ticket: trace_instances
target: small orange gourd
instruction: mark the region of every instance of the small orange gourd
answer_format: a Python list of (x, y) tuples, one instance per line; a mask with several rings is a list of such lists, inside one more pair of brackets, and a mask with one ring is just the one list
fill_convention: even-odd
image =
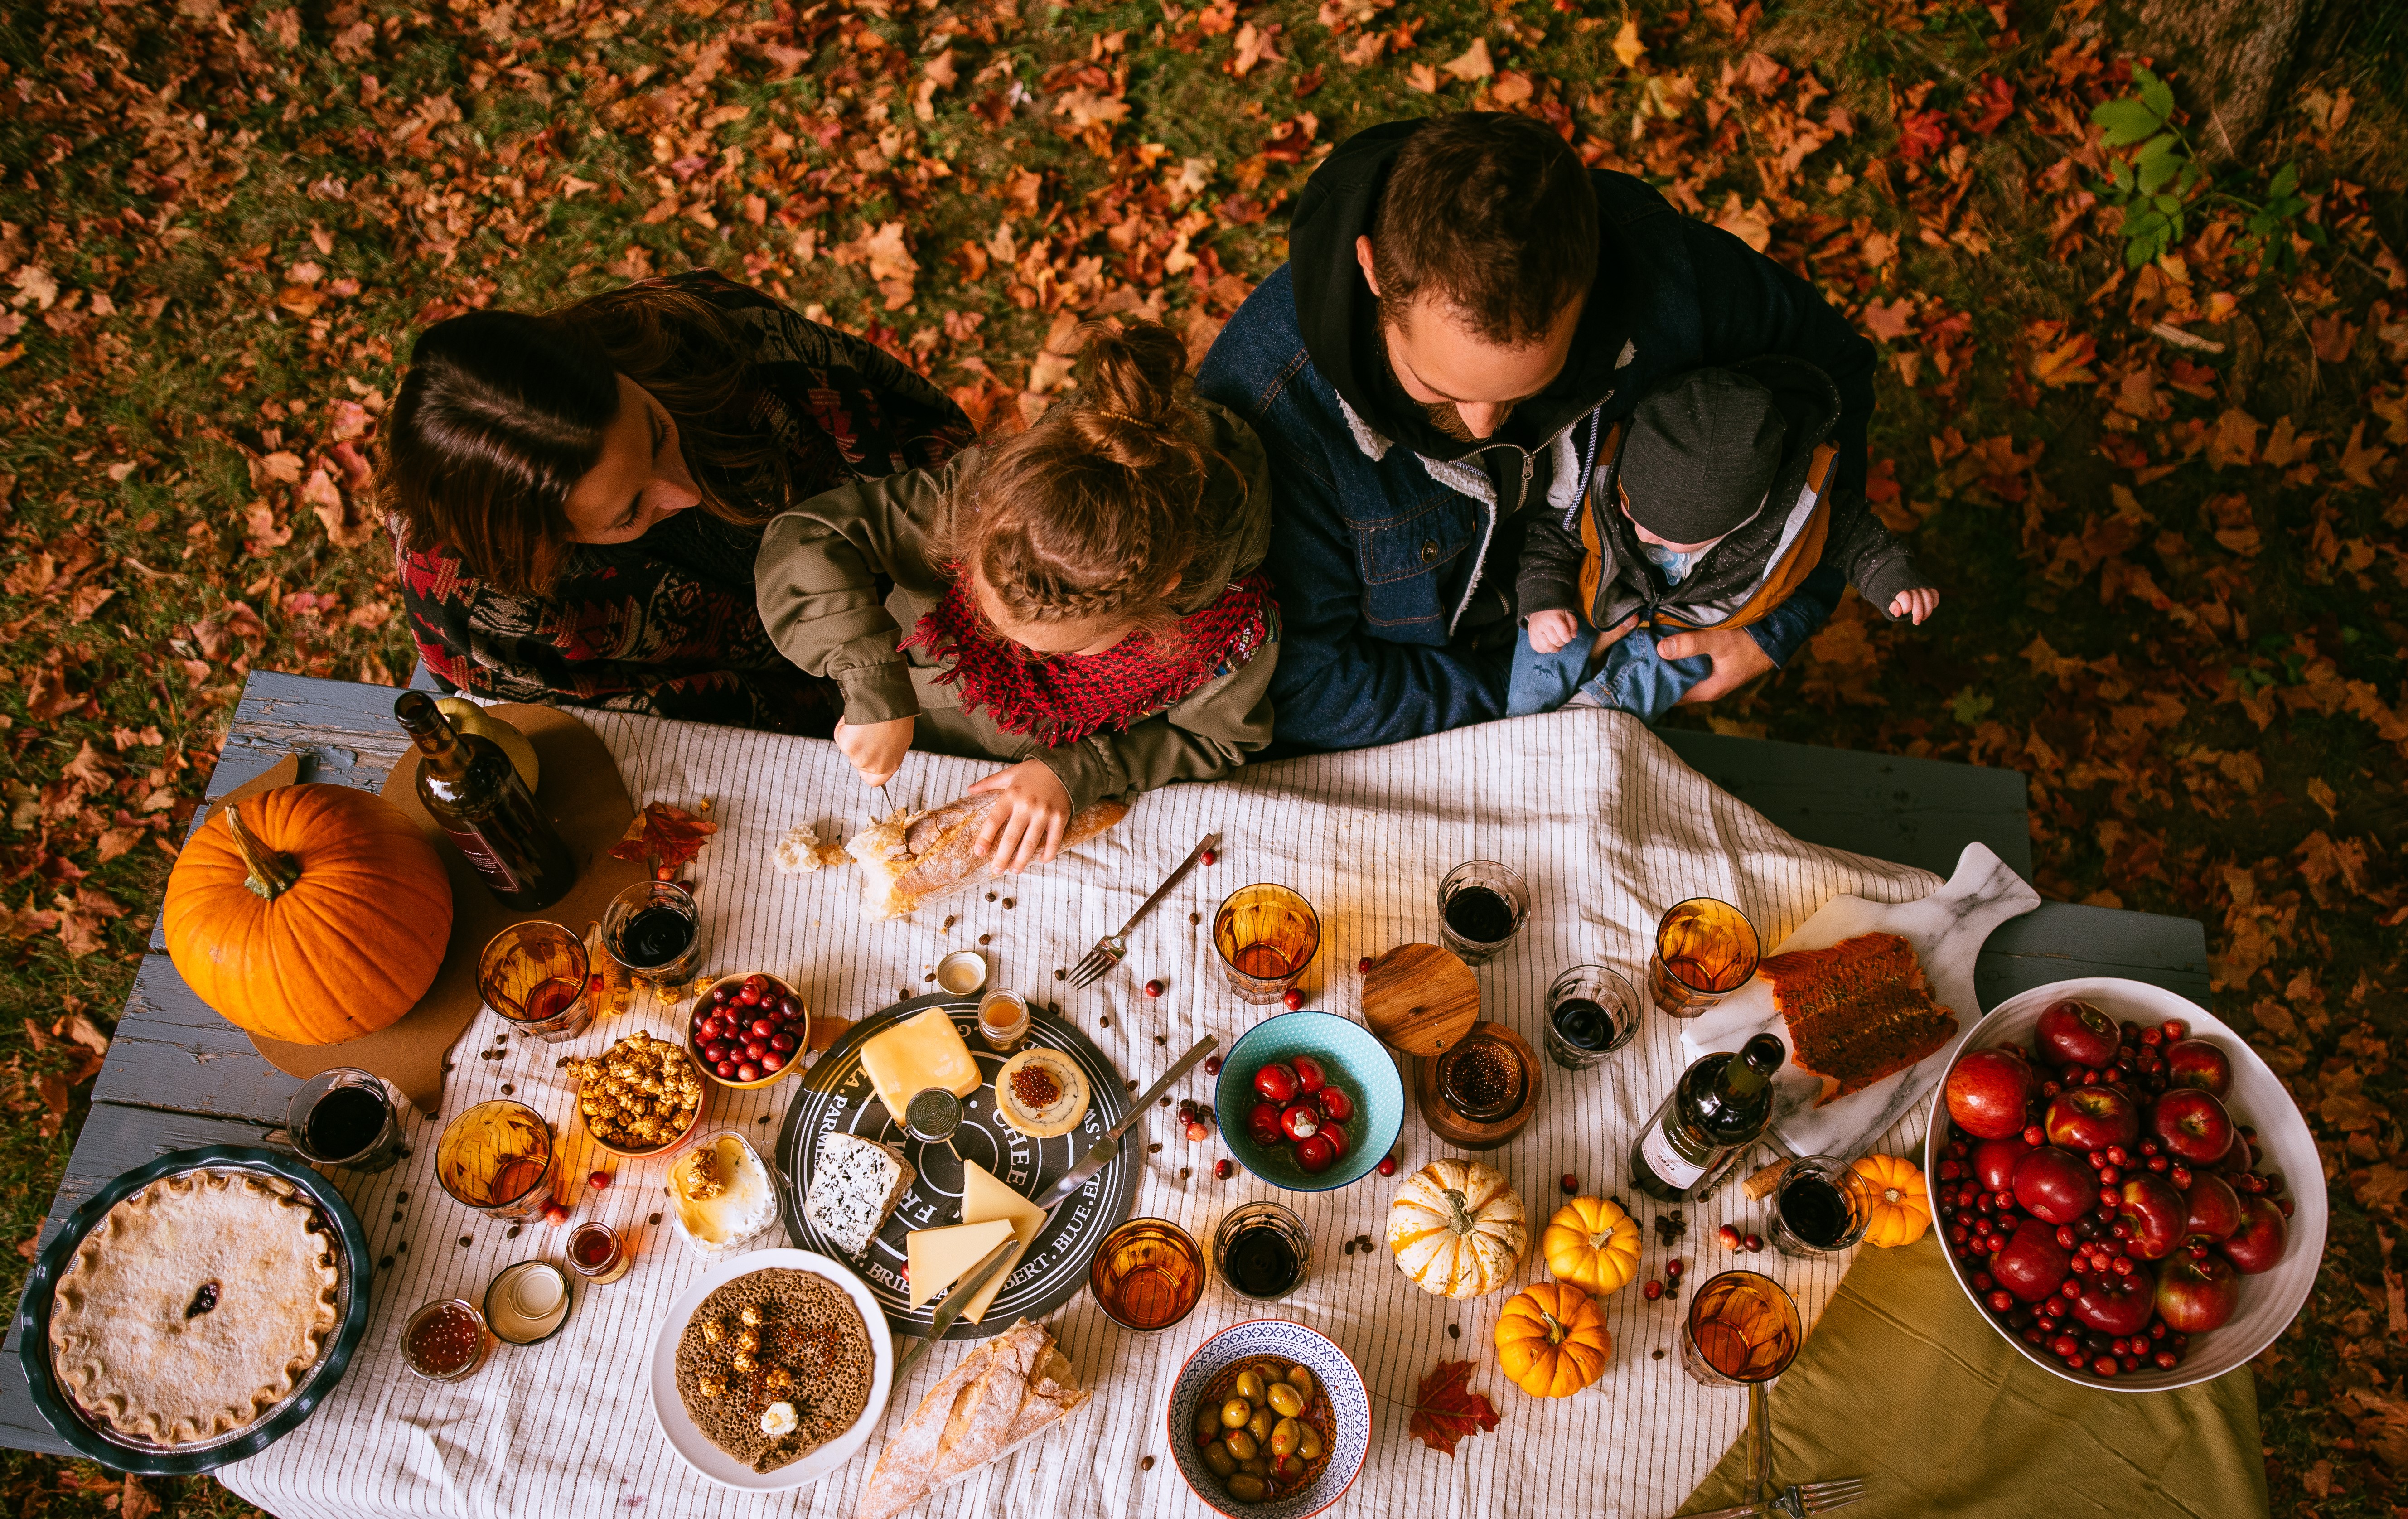
[(1541, 1249), (1545, 1265), (1555, 1276), (1598, 1297), (1607, 1296), (1627, 1284), (1636, 1273), (1641, 1248), (1640, 1226), (1612, 1200), (1598, 1197), (1576, 1197), (1555, 1213), (1541, 1235)]
[(1577, 1287), (1561, 1282), (1537, 1283), (1506, 1301), (1493, 1336), (1504, 1374), (1527, 1395), (1543, 1397), (1565, 1397), (1580, 1391), (1600, 1377), (1611, 1354), (1612, 1340), (1593, 1301)]
[(1873, 1193), (1870, 1222), (1864, 1237), (1866, 1242), (1881, 1247), (1897, 1247), (1913, 1243), (1927, 1232), (1932, 1222), (1931, 1207), (1924, 1176), (1915, 1166), (1898, 1156), (1872, 1154), (1856, 1160), (1853, 1168), (1866, 1179)]
[(286, 786), (220, 809), (193, 836), (170, 873), (163, 913), (166, 949), (179, 973), (203, 1001), (238, 1026), (270, 1039), (310, 1045), (336, 1044), (388, 1026), (410, 1010), (432, 983), (442, 963), (452, 920), (452, 899), (444, 864), (425, 834), (395, 807), (371, 793), (332, 783)]

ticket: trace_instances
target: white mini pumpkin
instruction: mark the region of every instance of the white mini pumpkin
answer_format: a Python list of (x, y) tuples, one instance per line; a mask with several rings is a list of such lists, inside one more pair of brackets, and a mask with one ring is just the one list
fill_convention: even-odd
[(1500, 1289), (1512, 1279), (1527, 1247), (1528, 1228), (1523, 1202), (1500, 1171), (1481, 1162), (1440, 1158), (1421, 1168), (1406, 1180), (1390, 1207), (1386, 1241), (1399, 1269), (1425, 1291), (1453, 1298), (1479, 1297)]

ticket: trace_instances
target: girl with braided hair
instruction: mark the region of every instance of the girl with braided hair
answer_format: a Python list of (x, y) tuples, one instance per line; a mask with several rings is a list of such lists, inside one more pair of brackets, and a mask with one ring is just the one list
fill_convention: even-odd
[(968, 789), (1001, 794), (979, 843), (1003, 869), (1052, 858), (1069, 816), (1093, 802), (1175, 781), (1225, 776), (1270, 741), (1269, 679), (1279, 619), (1261, 564), (1269, 529), (1267, 458), (1253, 432), (1226, 409), (1191, 395), (1182, 340), (1155, 322), (1086, 328), (1079, 388), (1025, 432), (971, 447), (942, 466), (844, 485), (772, 520), (754, 573), (760, 615), (777, 647), (803, 672), (834, 680), (843, 699), (834, 741), (869, 785), (883, 784), (911, 747), (1012, 762)]

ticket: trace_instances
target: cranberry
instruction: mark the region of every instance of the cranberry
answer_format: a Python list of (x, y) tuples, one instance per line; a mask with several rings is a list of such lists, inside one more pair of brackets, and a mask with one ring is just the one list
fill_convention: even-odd
[(595, 1189), (606, 1189), (610, 1185), (611, 1177), (609, 1172), (603, 1170), (595, 1170), (588, 1176), (588, 1186)]
[(2049, 1342), (2049, 1349), (2061, 1358), (2070, 1358), (2078, 1354), (2081, 1349), (2079, 1342), (2072, 1335), (2059, 1334)]
[(549, 1225), (556, 1226), (565, 1223), (570, 1215), (568, 1210), (559, 1202), (554, 1201), (546, 1203), (540, 1215)]
[(2146, 1157), (2146, 1166), (2149, 1170), (2161, 1175), (2168, 1172), (2172, 1163), (2169, 1157), (2160, 1154)]
[(2162, 1028), (2157, 1027), (2142, 1028), (2138, 1036), (2138, 1041), (2143, 1047), (2159, 1046), (2165, 1038)]
[(2114, 1378), (2118, 1372), (2121, 1364), (2112, 1355), (2100, 1354), (2091, 1364), (2091, 1369), (2097, 1375), (2102, 1378)]
[(2294, 1213), (2294, 1202), (2289, 1197), (2278, 1197), (2275, 1201), (2276, 1208), (2286, 1220), (2292, 1217)]
[(1942, 1160), (1939, 1168), (1939, 1177), (1943, 1182), (1956, 1182), (1962, 1177), (1963, 1171), (1959, 1163), (1954, 1160)]
[(1739, 1249), (1741, 1244), (1740, 1231), (1732, 1225), (1725, 1224), (1717, 1230), (1717, 1237), (1726, 1249), (1735, 1251)]
[(2001, 1288), (1991, 1291), (1985, 1300), (1992, 1311), (2002, 1314), (2012, 1310), (2016, 1300), (2011, 1292)]
[(759, 1080), (763, 1074), (762, 1066), (749, 1059), (736, 1065), (735, 1075), (737, 1080), (748, 1082)]
[(2121, 1358), (2120, 1364), (2122, 1370), (2128, 1373), (2137, 1370), (2143, 1362), (2138, 1354), (2128, 1354)]
[(2043, 1098), (2053, 1098), (2063, 1090), (2063, 1084), (2057, 1080), (2051, 1079), (2042, 1082), (2041, 1092)]
[(1208, 849), (1202, 852), (1199, 857), (1200, 863), (1209, 867), (1214, 865), (1218, 859), (1217, 851)]
[(1199, 1120), (1190, 1119), (1185, 1123), (1183, 1130), (1186, 1139), (1192, 1142), (1200, 1141), (1208, 1138), (1210, 1133), (1209, 1127)]
[(1226, 1157), (1215, 1162), (1213, 1173), (1216, 1179), (1226, 1180), (1233, 1174), (1234, 1168), (1231, 1161)]
[(1253, 1084), (1256, 1092), (1272, 1102), (1284, 1104), (1294, 1098), (1300, 1090), (1297, 1073), (1293, 1068), (1283, 1063), (1274, 1063), (1261, 1068), (1254, 1076)]
[(742, 1053), (745, 1059), (757, 1062), (770, 1051), (767, 1039), (755, 1039), (747, 1041), (742, 1048)]
[(758, 1065), (765, 1073), (774, 1073), (781, 1069), (789, 1058), (784, 1054), (773, 1050), (758, 1058)]
[(760, 994), (752, 985), (748, 984), (739, 990), (735, 998), (737, 1002), (748, 1007), (757, 1006), (761, 999)]
[(2100, 1206), (2102, 1211), (2114, 1211), (2120, 1207), (2121, 1195), (2118, 1187), (2102, 1185), (2100, 1192)]
[(1309, 1095), (1319, 1092), (1326, 1085), (1327, 1077), (1320, 1062), (1312, 1055), (1297, 1055), (1290, 1064), (1294, 1071), (1297, 1090), (1300, 1094)]
[(2163, 1039), (2169, 1042), (2178, 1042), (2188, 1035), (2188, 1026), (2186, 1021), (2179, 1019), (2168, 1019), (2159, 1025)]
[(2158, 1340), (2163, 1340), (2169, 1331), (2162, 1318), (2153, 1320), (2150, 1326), (2150, 1333), (2152, 1338)]
[(716, 1039), (703, 1048), (702, 1053), (706, 1058), (715, 1065), (733, 1058), (737, 1047), (723, 1039)]
[(777, 1012), (781, 1018), (791, 1021), (803, 1015), (801, 1007), (797, 999), (791, 996), (781, 996), (777, 1004)]
[(2158, 1349), (2152, 1357), (2153, 1362), (2159, 1369), (2170, 1371), (2178, 1369), (2180, 1358), (2177, 1354), (2170, 1350)]
[(1340, 1088), (1335, 1085), (1324, 1085), (1313, 1096), (1327, 1118), (1340, 1123), (1350, 1121), (1354, 1115), (1354, 1108), (1353, 1099)]
[(1358, 974), (1368, 974), (1371, 967), (1373, 962), (1369, 956), (1363, 956), (1358, 961)]
[(1559, 1183), (1563, 1192), (1568, 1195), (1577, 1194), (1578, 1188), (1578, 1179), (1576, 1173), (1565, 1172), (1559, 1179)]
[(1151, 998), (1157, 998), (1164, 995), (1164, 982), (1158, 979), (1153, 979), (1146, 982), (1143, 988), (1144, 994)]
[(1947, 1148), (1947, 1155), (1959, 1160), (1966, 1159), (1970, 1153), (1970, 1148), (1966, 1141), (1959, 1139), (1951, 1141)]
[(2104, 1168), (2108, 1163), (2108, 1157), (2104, 1150), (2094, 1150), (2087, 1153), (2086, 1157), (2089, 1166), (2095, 1170)]
[(1664, 1284), (1659, 1281), (1651, 1279), (1642, 1285), (1642, 1296), (1646, 1300), (1653, 1301), (1660, 1299), (1664, 1292)]
[(1306, 1000), (1305, 995), (1299, 988), (1290, 987), (1283, 995), (1281, 999), (1283, 1007), (1290, 1010), (1297, 1010), (1302, 1009)]
[(739, 1067), (733, 1059), (723, 1058), (715, 1062), (712, 1068), (715, 1074), (723, 1080), (737, 1080)]
[(2158, 1141), (2153, 1139), (2142, 1140), (2140, 1150), (2143, 1154), (2153, 1156), (2160, 1154), (2161, 1147)]
[(1667, 1260), (1663, 1268), (1665, 1277), (1671, 1281), (1677, 1281), (1685, 1268), (1683, 1261), (1676, 1257)]
[(1976, 1272), (1972, 1279), (1972, 1283), (1977, 1292), (1987, 1293), (1996, 1286), (1995, 1280), (1986, 1272)]
[(2045, 1130), (2040, 1125), (2035, 1125), (2025, 1127), (2022, 1137), (2028, 1146), (2037, 1148), (2046, 1143)]
[(781, 1030), (771, 1037), (769, 1042), (772, 1052), (782, 1054), (790, 1053), (796, 1049), (798, 1042), (795, 1035)]
[(2187, 1167), (2177, 1161), (2172, 1164), (2168, 1173), (2169, 1179), (2177, 1189), (2187, 1191), (2192, 1182), (2192, 1173)]
[(747, 1032), (755, 1039), (765, 1039), (779, 1031), (780, 1025), (774, 1018), (762, 1017), (752, 1020), (747, 1027)]
[(706, 1042), (715, 1039), (720, 1037), (721, 1025), (717, 1019), (706, 1016), (697, 1019), (694, 1025), (694, 1031), (697, 1039)]
[(1207, 1057), (1203, 1065), (1204, 1074), (1209, 1077), (1217, 1077), (1223, 1068), (1224, 1061), (1218, 1054)]
[(1391, 1154), (1383, 1157), (1377, 1168), (1378, 1174), (1383, 1177), (1393, 1176), (1397, 1168), (1397, 1161), (1395, 1155)]
[(2122, 1171), (2118, 1167), (2111, 1165), (2101, 1168), (2099, 1174), (2099, 1179), (2102, 1184), (2102, 1189), (2118, 1183), (2122, 1178)]
[(2059, 1225), (2055, 1232), (2055, 1237), (2060, 1248), (2071, 1252), (2077, 1242), (2077, 1237), (2071, 1225)]

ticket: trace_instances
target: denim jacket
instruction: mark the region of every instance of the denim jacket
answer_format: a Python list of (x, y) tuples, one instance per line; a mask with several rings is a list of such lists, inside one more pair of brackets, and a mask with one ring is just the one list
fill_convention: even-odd
[[(1290, 267), (1283, 265), (1255, 290), (1221, 333), (1197, 374), (1197, 391), (1251, 423), (1269, 452), (1275, 505), (1269, 557), (1283, 614), (1283, 658), (1271, 684), (1279, 750), (1344, 750), (1398, 741), (1504, 716), (1509, 656), (1454, 646), (1456, 623), (1471, 598), (1498, 515), (1495, 488), (1477, 458), (1436, 462), (1393, 443), (1357, 415), (1317, 371), (1299, 329)], [(1621, 290), (1590, 296), (1621, 301), (1628, 337), (1616, 359), (1626, 375), (1595, 408), (1541, 446), (1552, 451), (1543, 512), (1570, 520), (1606, 425), (1627, 415), (1643, 391), (1672, 373), (1769, 352), (1790, 352), (1818, 365), (1842, 393), (1839, 479), (1859, 484), (1864, 477), (1864, 421), (1870, 408), (1873, 348), (1804, 282), (1724, 232), (1681, 215), (1641, 180), (1596, 170), (1601, 218), (1616, 250)], [(1838, 605), (1845, 577), (1826, 565), (1784, 606), (1746, 630), (1776, 665), (1784, 664)], [(1537, 473), (1537, 459), (1519, 448), (1525, 490)]]

